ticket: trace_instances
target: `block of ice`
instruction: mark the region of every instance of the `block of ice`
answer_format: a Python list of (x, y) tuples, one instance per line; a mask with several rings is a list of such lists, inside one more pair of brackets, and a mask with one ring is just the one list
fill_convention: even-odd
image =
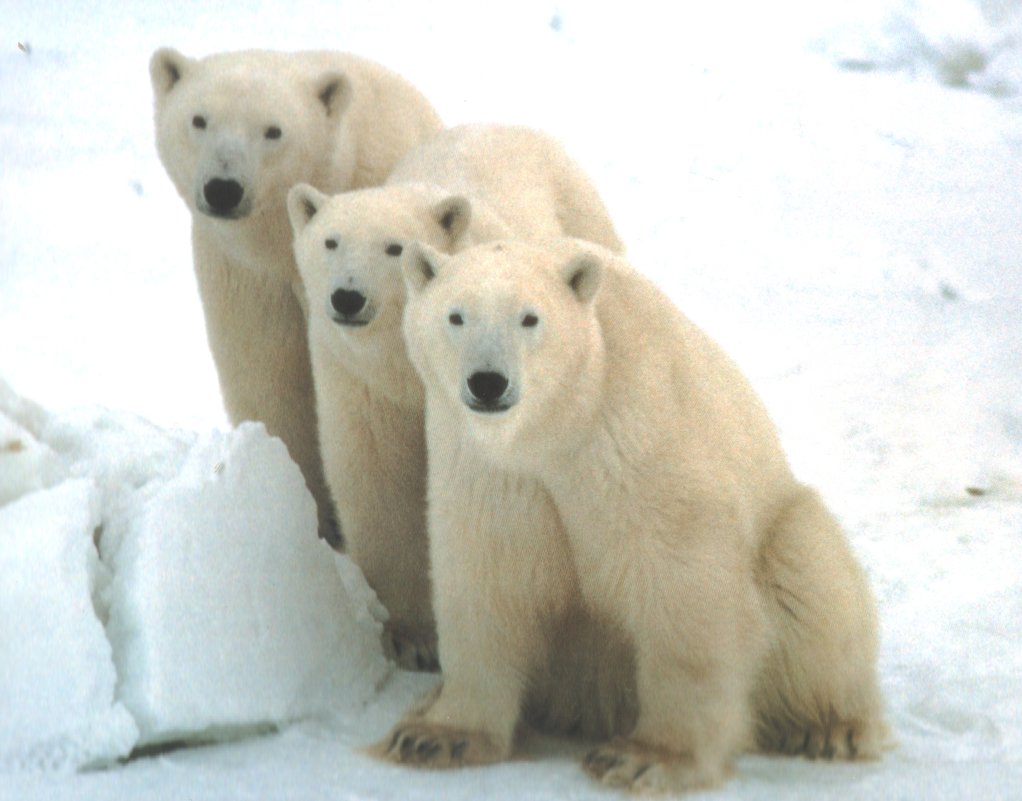
[(93, 606), (93, 595), (103, 578), (92, 536), (99, 520), (97, 490), (92, 480), (75, 480), (27, 494), (0, 509), (0, 772), (14, 770), (72, 770), (127, 755), (137, 739), (137, 729), (125, 709), (115, 701), (116, 676), (110, 646)]
[(177, 476), (139, 491), (109, 519), (107, 531), (118, 545), (109, 558), (116, 572), (107, 597), (110, 613), (108, 629), (120, 678), (120, 697), (138, 722), (143, 744), (231, 733), (329, 711), (359, 706), (369, 699), (390, 668), (380, 645), (381, 628), (371, 592), (357, 571), (347, 570), (342, 581), (331, 550), (317, 538), (315, 507), (300, 472), (279, 440), (268, 436), (262, 424), (244, 424), (233, 432), (204, 435), (189, 451)]
[(29, 492), (51, 486), (64, 477), (66, 472), (59, 458), (48, 446), (39, 442), (30, 431), (0, 410), (0, 507)]

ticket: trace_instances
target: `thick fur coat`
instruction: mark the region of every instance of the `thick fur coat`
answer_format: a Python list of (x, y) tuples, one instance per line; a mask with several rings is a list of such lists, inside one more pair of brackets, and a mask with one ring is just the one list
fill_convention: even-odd
[(794, 479), (764, 407), (735, 365), (654, 286), (618, 256), (575, 240), (540, 244), (505, 242), (481, 245), (451, 257), (423, 248), (408, 253), (403, 263), (410, 291), (403, 324), (411, 358), (425, 383), (428, 454), (429, 529), (440, 653), (445, 675), (441, 690), (407, 715), (377, 751), (388, 759), (435, 768), (507, 759), (535, 666), (558, 644), (550, 633), (575, 607), (612, 624), (632, 650), (638, 716), (618, 718), (617, 737), (593, 749), (583, 763), (602, 782), (642, 791), (674, 791), (718, 785), (727, 775), (736, 754), (748, 747), (844, 759), (878, 756), (886, 735), (876, 671), (878, 629), (873, 596), (843, 534), (816, 494)]
[(406, 291), (401, 269), (401, 251), (417, 241), (449, 253), (497, 237), (528, 238), (563, 234), (588, 235), (609, 247), (621, 248), (608, 215), (589, 179), (552, 137), (524, 128), (501, 126), (468, 126), (445, 131), (413, 150), (398, 165), (385, 186), (329, 196), (308, 185), (298, 185), (289, 192), (288, 207), (294, 232), (296, 260), (304, 283), (320, 439), (327, 483), (334, 498), (350, 553), (391, 614), (387, 641), (402, 666), (436, 667), (436, 635), (430, 599), (425, 509), (426, 454), (422, 383), (406, 355), (401, 326)]

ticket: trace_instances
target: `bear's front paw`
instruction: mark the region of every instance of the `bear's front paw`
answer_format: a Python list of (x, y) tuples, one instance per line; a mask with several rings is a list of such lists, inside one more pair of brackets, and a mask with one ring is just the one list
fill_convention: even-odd
[(385, 627), (383, 638), (385, 654), (395, 661), (400, 668), (413, 671), (434, 672), (439, 671), (439, 663), (436, 633), (416, 631), (403, 627)]
[(419, 720), (406, 720), (399, 724), (386, 739), (372, 749), (374, 755), (385, 760), (421, 768), (434, 769), (444, 769), (491, 763), (499, 760), (504, 756), (489, 737), (482, 733), (455, 729)]
[(667, 793), (710, 788), (720, 783), (723, 771), (710, 771), (697, 769), (696, 763), (688, 758), (673, 755), (626, 740), (617, 740), (597, 747), (588, 753), (583, 762), (584, 769), (591, 776), (606, 785), (627, 789), (635, 793), (654, 794)]

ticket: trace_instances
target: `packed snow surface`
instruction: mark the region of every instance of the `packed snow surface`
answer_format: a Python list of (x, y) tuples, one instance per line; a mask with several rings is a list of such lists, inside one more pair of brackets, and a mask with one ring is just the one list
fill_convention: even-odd
[(1016, 0), (875, 0), (699, 6), (530, 1), (502, 5), (462, 2), (156, 3), (19, 3), (4, 11), (6, 41), (0, 54), (0, 799), (596, 799), (615, 795), (592, 785), (577, 766), (580, 744), (533, 737), (519, 762), (449, 774), (424, 774), (373, 762), (363, 754), (436, 679), (393, 670), (378, 645), (382, 611), (358, 570), (316, 540), (313, 505), (282, 445), (255, 424), (227, 430), (191, 270), (188, 215), (155, 156), (147, 60), (165, 44), (191, 55), (251, 47), (349, 49), (398, 69), (423, 90), (449, 124), (478, 121), (531, 124), (557, 135), (596, 181), (635, 263), (733, 354), (767, 402), (799, 477), (819, 488), (844, 525), (877, 593), (882, 623), (881, 678), (898, 747), (874, 764), (839, 765), (748, 755), (719, 798), (1022, 798), (1022, 193), (1022, 4)]

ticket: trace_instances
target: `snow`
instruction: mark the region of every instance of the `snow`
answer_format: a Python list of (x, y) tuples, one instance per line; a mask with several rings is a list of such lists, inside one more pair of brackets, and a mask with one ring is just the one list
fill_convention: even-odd
[(103, 533), (103, 555), (115, 572), (108, 593), (110, 638), (120, 679), (119, 696), (140, 727), (139, 745), (249, 729), (315, 715), (326, 710), (361, 707), (389, 671), (380, 644), (381, 623), (368, 611), (373, 598), (363, 580), (358, 594), (346, 592), (329, 549), (317, 539), (315, 505), (282, 442), (269, 438), (260, 424), (245, 424), (229, 434), (214, 431), (191, 448), (176, 477), (137, 495), (112, 515)]
[(0, 507), (30, 491), (44, 488), (54, 483), (61, 470), (59, 461), (51, 449), (37, 441), (30, 432), (6, 415), (0, 415)]
[[(899, 747), (873, 765), (834, 765), (748, 755), (719, 798), (1022, 798), (1022, 571), (1022, 218), (1022, 4), (1015, 0), (867, 0), (853, 4), (791, 0), (761, 6), (701, 8), (525, 0), (517, 4), (370, 2), (113, 3), (18, 3), (4, 13), (8, 41), (0, 62), (0, 799), (241, 798), (609, 798), (581, 774), (578, 744), (533, 737), (524, 761), (452, 774), (423, 774), (375, 763), (362, 754), (436, 678), (392, 671), (377, 646), (380, 611), (358, 570), (317, 543), (308, 500), (278, 445), (255, 426), (227, 432), (190, 265), (187, 214), (154, 154), (147, 59), (156, 46), (171, 45), (193, 55), (245, 47), (348, 49), (403, 71), (432, 99), (447, 122), (498, 121), (537, 125), (558, 136), (595, 179), (634, 261), (734, 355), (768, 403), (797, 473), (818, 488), (842, 521), (877, 593), (882, 623), (881, 678)], [(141, 744), (168, 738), (230, 740), (117, 760)]]
[(916, 0), (900, 3), (887, 3), (868, 0), (844, 10), (842, 17), (819, 40), (818, 47), (842, 65), (854, 70), (894, 69), (928, 72), (945, 84), (958, 87), (971, 87), (995, 94), (1011, 94), (1017, 91), (1021, 72), (1016, 50), (1022, 31), (1022, 12), (1017, 2), (973, 2), (969, 0), (945, 0), (939, 3), (926, 3)]
[(35, 491), (0, 508), (0, 574), (3, 578), (3, 603), (0, 607), (0, 677), (4, 693), (0, 698), (0, 770), (67, 770), (126, 754), (138, 733), (132, 720), (115, 696), (116, 675), (110, 647), (91, 600), (103, 571), (91, 537), (99, 521), (96, 486), (87, 479), (74, 479), (53, 488)]
[(50, 415), (0, 383), (0, 432), (5, 432), (4, 471), (7, 503), (0, 507), (0, 570), (4, 591), (0, 630), (4, 647), (0, 767), (22, 771), (59, 771), (106, 764), (153, 744), (238, 737), (297, 720), (361, 709), (391, 671), (379, 641), (385, 613), (356, 567), (318, 540), (315, 505), (283, 444), (255, 422), (198, 436), (164, 431), (132, 415), (99, 410)]

